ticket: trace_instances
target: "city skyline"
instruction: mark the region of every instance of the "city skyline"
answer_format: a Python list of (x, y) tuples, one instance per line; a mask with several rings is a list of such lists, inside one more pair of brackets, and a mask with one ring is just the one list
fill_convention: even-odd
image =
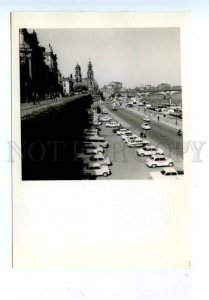
[(92, 29), (34, 29), (37, 33), (39, 44), (47, 49), (50, 43), (58, 59), (58, 67), (61, 72), (62, 76), (67, 77), (71, 74), (75, 75), (75, 67), (77, 63), (81, 66), (82, 77), (86, 77), (88, 63), (90, 58), (93, 65), (93, 69), (96, 80), (100, 88), (112, 81), (117, 81), (122, 82), (123, 86), (127, 88), (133, 88), (137, 86), (149, 84), (155, 86), (161, 83), (168, 83), (172, 85), (181, 85), (181, 70), (180, 47), (180, 30), (177, 28), (142, 28)]

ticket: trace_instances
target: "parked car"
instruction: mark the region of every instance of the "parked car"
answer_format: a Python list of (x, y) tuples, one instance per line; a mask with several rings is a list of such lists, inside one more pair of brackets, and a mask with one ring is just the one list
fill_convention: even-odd
[(95, 162), (99, 163), (101, 165), (106, 165), (111, 166), (112, 164), (112, 163), (108, 157), (104, 157), (104, 155), (102, 153), (98, 152), (98, 153), (92, 156), (88, 157), (85, 158), (84, 163), (85, 164), (89, 164)]
[(84, 150), (89, 149), (94, 149), (98, 151), (96, 152), (102, 152), (103, 154), (104, 150), (103, 147), (97, 145), (93, 143), (85, 143), (84, 142), (83, 147)]
[(170, 158), (166, 157), (163, 155), (156, 154), (154, 155), (153, 155), (149, 158), (146, 159), (146, 162), (145, 162), (148, 167), (153, 167), (151, 168), (160, 167), (168, 166), (170, 167), (174, 166), (174, 162)]
[(131, 140), (127, 141), (127, 146), (131, 148), (137, 148), (146, 146), (150, 144), (150, 142), (146, 140), (139, 138), (140, 139)]
[(150, 142), (148, 140), (144, 139), (140, 142), (137, 142), (135, 146), (137, 148), (146, 147), (144, 146), (150, 145)]
[(114, 127), (112, 131), (114, 132), (112, 133), (115, 133), (121, 129), (122, 128), (123, 128), (121, 125), (115, 128)]
[(136, 150), (137, 155), (142, 156), (149, 156), (155, 154), (164, 154), (163, 150), (160, 148), (158, 148), (152, 145), (147, 145), (149, 146), (146, 146), (141, 149)]
[(106, 110), (102, 110), (102, 112), (100, 113), (104, 114), (108, 114), (108, 111)]
[(108, 116), (103, 116), (105, 117), (101, 117), (100, 120), (100, 121), (104, 122), (108, 122), (108, 121), (112, 120), (112, 117)]
[(143, 123), (141, 127), (143, 128), (141, 129), (147, 130), (151, 129), (150, 125), (147, 123)]
[(94, 132), (89, 131), (87, 131), (83, 133), (83, 136), (93, 136), (98, 135), (98, 132), (92, 131)]
[(117, 128), (120, 126), (120, 123), (116, 122), (112, 122), (114, 121), (108, 123), (104, 126), (112, 128), (114, 127), (118, 127)]
[(151, 120), (151, 118), (147, 116), (148, 117), (144, 117), (143, 120), (143, 121), (148, 122), (152, 121)]
[(137, 135), (135, 135), (131, 132), (127, 132), (122, 135), (121, 136), (122, 140), (125, 140), (129, 137), (133, 136), (137, 137)]
[(132, 133), (131, 130), (123, 128), (119, 129), (117, 132), (116, 130), (116, 134), (120, 136), (124, 134), (125, 133)]
[(108, 148), (109, 146), (108, 142), (103, 138), (101, 140), (97, 140), (99, 139), (93, 141), (90, 139), (91, 140), (87, 139), (83, 140), (83, 145), (85, 145), (89, 144), (94, 143), (94, 145), (98, 146), (96, 147)]
[(143, 106), (144, 105), (143, 102), (138, 102), (139, 107), (140, 106)]
[(95, 121), (94, 120), (93, 125), (98, 126), (98, 125), (102, 125), (102, 122), (98, 120), (99, 121)]
[(139, 141), (143, 140), (136, 135), (137, 134), (133, 134), (129, 136), (127, 136), (123, 139), (126, 144), (128, 141), (139, 139), (137, 140)]
[(164, 167), (161, 171), (151, 172), (150, 171), (149, 178), (150, 179), (154, 180), (159, 179), (179, 179), (183, 177), (181, 176), (185, 174), (184, 173), (183, 169), (176, 169), (172, 167)]
[(83, 175), (87, 177), (96, 176), (105, 176), (111, 175), (111, 171), (108, 166), (104, 165), (101, 165), (98, 163), (93, 162), (93, 163), (86, 165), (84, 165), (83, 170)]

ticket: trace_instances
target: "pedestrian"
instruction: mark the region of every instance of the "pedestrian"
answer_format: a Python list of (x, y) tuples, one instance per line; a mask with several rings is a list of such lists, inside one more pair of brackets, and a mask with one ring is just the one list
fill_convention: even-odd
[(140, 132), (140, 137), (143, 138), (143, 132)]
[(160, 117), (159, 119), (159, 114), (157, 117), (157, 118), (159, 122)]
[(40, 102), (38, 93), (36, 91), (35, 96), (35, 104), (39, 104)]
[(57, 101), (57, 97), (56, 92), (54, 92), (53, 97), (54, 101), (56, 102)]
[(35, 94), (36, 93), (32, 92), (32, 99), (33, 105), (35, 105), (36, 97), (35, 98)]
[(146, 138), (146, 134), (144, 130), (143, 134), (143, 138)]

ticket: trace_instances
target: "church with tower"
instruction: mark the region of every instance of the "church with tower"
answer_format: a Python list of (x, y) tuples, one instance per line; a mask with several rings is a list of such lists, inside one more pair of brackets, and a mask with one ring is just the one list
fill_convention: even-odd
[(91, 62), (89, 58), (89, 60), (87, 70), (87, 77), (82, 78), (82, 74), (80, 65), (77, 62), (77, 65), (75, 67), (75, 77), (73, 80), (73, 85), (74, 89), (82, 88), (86, 89), (90, 91), (94, 91), (98, 89), (98, 86), (94, 78), (94, 76), (93, 67)]
[(62, 77), (62, 80), (63, 94), (66, 95), (70, 94), (72, 92), (82, 91), (84, 90), (88, 91), (93, 92), (98, 90), (98, 85), (94, 77), (93, 67), (91, 62), (89, 58), (89, 60), (87, 68), (87, 77), (82, 77), (82, 74), (80, 65), (77, 63), (75, 67), (75, 74), (74, 79), (72, 74), (70, 74), (70, 77)]

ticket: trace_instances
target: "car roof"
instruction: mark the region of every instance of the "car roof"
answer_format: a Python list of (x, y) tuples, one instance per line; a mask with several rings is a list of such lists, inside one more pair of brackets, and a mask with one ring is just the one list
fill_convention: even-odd
[(159, 154), (153, 154), (152, 157), (157, 158), (164, 158), (166, 156)]
[(92, 156), (95, 157), (100, 157), (104, 158), (104, 155), (100, 152), (99, 152), (94, 155)]
[(97, 166), (101, 167), (101, 165), (99, 163), (95, 162), (90, 162), (89, 164), (89, 168), (91, 166), (99, 167)]
[(176, 172), (176, 170), (172, 167), (164, 167), (163, 170), (167, 171), (165, 172), (170, 172), (168, 171), (172, 172)]
[(152, 145), (148, 145), (144, 147), (149, 148), (154, 148), (152, 147), (156, 148), (156, 146)]

